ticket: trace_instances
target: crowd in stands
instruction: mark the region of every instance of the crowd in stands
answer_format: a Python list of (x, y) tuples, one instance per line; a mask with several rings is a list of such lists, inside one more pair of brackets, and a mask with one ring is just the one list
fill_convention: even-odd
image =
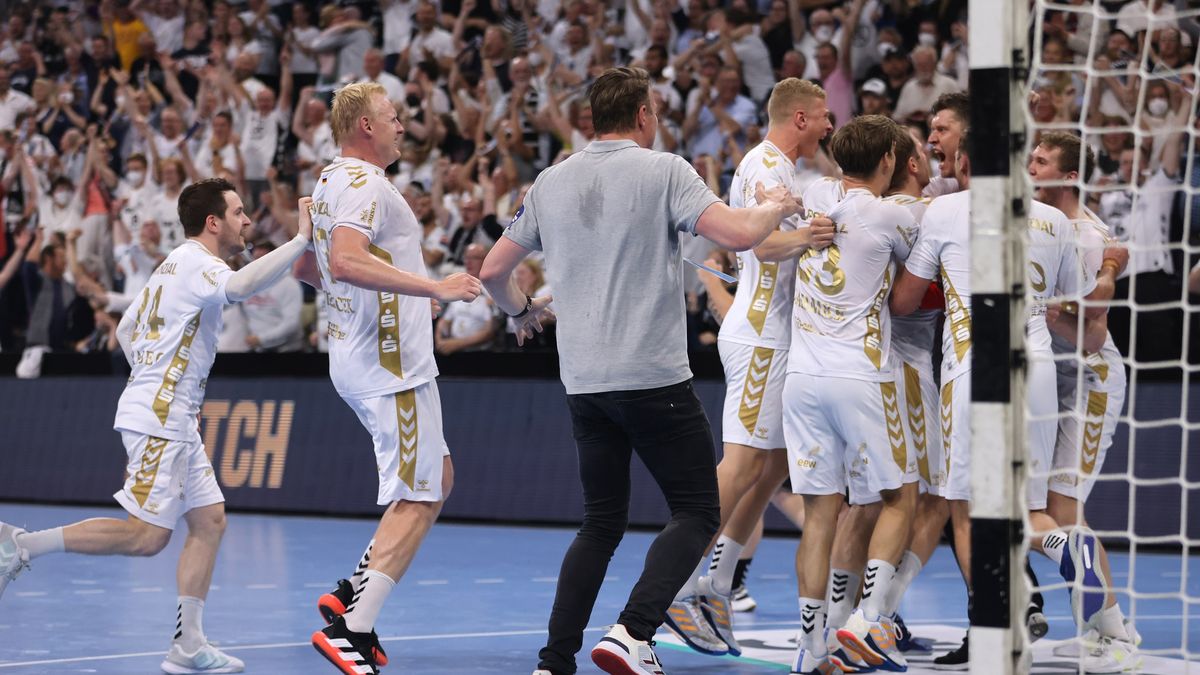
[[(891, 115), (925, 139), (931, 104), (945, 92), (967, 89), (969, 72), (966, 0), (390, 0), (330, 3), (272, 0), (0, 0), (0, 190), (5, 229), (0, 241), (0, 350), (114, 351), (114, 327), (128, 305), (154, 301), (141, 292), (151, 271), (184, 237), (175, 206), (180, 190), (193, 181), (220, 175), (237, 185), (254, 223), (253, 248), (230, 264), (242, 264), (294, 236), (297, 196), (310, 194), (323, 168), (337, 153), (327, 118), (334, 90), (348, 82), (373, 80), (388, 90), (406, 130), (404, 158), (386, 170), (424, 227), (424, 256), (431, 275), (476, 271), (539, 172), (586, 146), (594, 134), (586, 92), (590, 81), (610, 66), (635, 64), (650, 72), (660, 123), (655, 149), (683, 155), (718, 194), (723, 194), (743, 153), (763, 138), (765, 100), (777, 80), (791, 76), (821, 82), (837, 127), (860, 112)], [(1118, 129), (1087, 138), (1099, 157), (1092, 204), (1118, 237), (1148, 246), (1130, 264), (1139, 300), (1180, 296), (1189, 263), (1180, 244), (1200, 235), (1200, 196), (1180, 191), (1181, 184), (1200, 187), (1200, 163), (1188, 162), (1197, 141), (1195, 49), (1200, 23), (1163, 0), (1100, 3), (1120, 16), (1114, 21), (1093, 20), (1089, 13), (1050, 11), (1037, 25), (1044, 43), (1030, 103), (1034, 121)], [(323, 350), (323, 298), (292, 277), (227, 312), (221, 348), (228, 351)], [(510, 330), (490, 300), (483, 296), (469, 305), (454, 303), (435, 319), (438, 352), (515, 348)], [(716, 326), (705, 307), (703, 282), (688, 271), (690, 334), (695, 348), (715, 346)], [(838, 169), (823, 155), (798, 167), (796, 189)], [(537, 260), (521, 268), (521, 285), (530, 296), (551, 293)], [(712, 253), (702, 238), (683, 241), (685, 257), (702, 262)], [(1089, 80), (1079, 65), (1110, 73)], [(537, 346), (553, 348), (552, 331)], [(1093, 0), (1071, 0), (1086, 9)]]

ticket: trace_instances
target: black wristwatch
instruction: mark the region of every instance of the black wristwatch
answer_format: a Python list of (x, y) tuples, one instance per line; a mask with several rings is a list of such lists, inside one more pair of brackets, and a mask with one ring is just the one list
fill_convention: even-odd
[(511, 318), (518, 319), (526, 315), (532, 308), (533, 301), (532, 296), (526, 295), (526, 304), (523, 310), (517, 314), (511, 316), (513, 317)]

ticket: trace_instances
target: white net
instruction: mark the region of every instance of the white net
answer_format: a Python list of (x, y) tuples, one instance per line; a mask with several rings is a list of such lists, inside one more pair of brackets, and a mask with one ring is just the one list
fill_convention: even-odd
[[(1033, 466), (1029, 478), (1049, 482), (1048, 513), (1061, 525), (1086, 522), (1104, 543), (1108, 554), (1098, 559), (1119, 609), (1106, 609), (1083, 625), (1088, 603), (1072, 610), (1059, 568), (1034, 555), (1055, 658), (1097, 672), (1105, 659), (1119, 663), (1129, 651), (1118, 642), (1139, 643), (1145, 672), (1189, 672), (1188, 660), (1200, 658), (1200, 566), (1191, 559), (1200, 538), (1200, 383), (1195, 376), (1200, 360), (1200, 321), (1188, 287), (1200, 250), (1200, 164), (1195, 160), (1198, 141), (1197, 90), (1200, 3), (1035, 0), (1030, 16), (1026, 165), (1012, 168), (1031, 177), (1030, 194), (1073, 215), (1085, 269), (1123, 262), (1094, 232), (1105, 232), (1128, 251), (1128, 259), (1112, 288), (1106, 319), (1108, 334), (1087, 332), (1099, 324), (1079, 323), (1073, 336), (1055, 338), (1057, 416), (1029, 403), (1030, 428), (1052, 417), (1058, 430), (1054, 466)], [(1029, 378), (1028, 400), (1038, 399), (1035, 378)], [(1084, 302), (1080, 315), (1095, 315), (1096, 303)], [(1083, 151), (1075, 150), (1063, 133), (1081, 139)], [(1026, 291), (1039, 282), (1032, 263)], [(1046, 652), (1045, 643), (1035, 649), (1035, 665)]]

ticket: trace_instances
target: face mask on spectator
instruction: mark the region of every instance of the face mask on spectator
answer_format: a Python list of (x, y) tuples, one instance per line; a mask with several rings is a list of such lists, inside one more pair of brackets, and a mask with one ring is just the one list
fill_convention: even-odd
[(71, 198), (71, 192), (68, 190), (56, 190), (52, 196), (54, 203), (61, 208), (66, 206), (69, 202)]
[(829, 42), (832, 39), (834, 31), (833, 27), (828, 25), (822, 25), (814, 30), (814, 35), (819, 43)]
[(72, 92), (64, 92), (59, 95), (59, 100), (65, 105), (71, 105), (74, 101), (74, 97)]
[(123, 96), (118, 95), (115, 99), (115, 104), (118, 109), (123, 109), (127, 99)]
[(1169, 108), (1169, 103), (1166, 98), (1156, 97), (1149, 100), (1147, 104), (1147, 110), (1152, 116), (1161, 117), (1165, 115)]
[(921, 32), (918, 37), (918, 41), (921, 45), (933, 47), (937, 45), (938, 39), (935, 33)]
[(421, 100), (420, 96), (413, 94), (408, 94), (405, 99), (406, 104), (411, 108), (420, 108)]
[(536, 51), (531, 51), (526, 58), (530, 66), (536, 69), (538, 67), (543, 64), (542, 56), (540, 52)]
[(142, 171), (128, 171), (126, 176), (132, 185), (136, 186), (140, 186), (146, 174)]

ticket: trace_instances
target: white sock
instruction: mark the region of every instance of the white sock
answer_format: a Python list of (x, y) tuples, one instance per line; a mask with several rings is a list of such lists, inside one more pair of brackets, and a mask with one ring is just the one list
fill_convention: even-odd
[(827, 650), (824, 636), (826, 623), (826, 605), (825, 601), (812, 598), (800, 597), (799, 604), (801, 611), (801, 624), (800, 643), (803, 648), (816, 658), (825, 657)]
[(831, 570), (827, 591), (828, 615), (826, 620), (829, 627), (836, 629), (844, 626), (854, 607), (857, 591), (861, 578), (856, 574), (847, 570), (835, 568)]
[(26, 532), (16, 536), (16, 542), (18, 546), (28, 551), (31, 560), (49, 553), (63, 552), (65, 550), (63, 528), (58, 527), (34, 532)]
[(353, 632), (360, 633), (368, 633), (373, 630), (374, 625), (385, 601), (394, 587), (396, 582), (385, 574), (376, 570), (367, 570), (363, 575), (363, 579), (357, 590), (354, 598), (344, 616), (347, 628)]
[(1057, 564), (1061, 565), (1062, 560), (1068, 540), (1068, 536), (1065, 530), (1059, 529), (1046, 534), (1043, 538), (1043, 551), (1047, 557)]
[(718, 540), (714, 549), (709, 571), (713, 588), (718, 594), (727, 596), (731, 594), (733, 578), (736, 570), (738, 558), (744, 546), (722, 534)]
[(918, 556), (910, 550), (905, 552), (900, 564), (896, 569), (896, 573), (885, 601), (884, 616), (893, 617), (897, 612), (901, 599), (914, 578), (919, 574), (923, 566)]
[(1098, 630), (1103, 637), (1110, 637), (1125, 641), (1129, 641), (1130, 637), (1125, 627), (1124, 622), (1125, 618), (1121, 610), (1119, 605), (1116, 604), (1103, 610), (1099, 613)]
[(202, 615), (205, 602), (198, 598), (186, 596), (178, 596), (177, 626), (174, 641), (179, 643), (185, 652), (191, 653), (196, 651), (207, 642), (202, 625)]
[(878, 559), (872, 559), (868, 561), (863, 580), (863, 593), (861, 605), (865, 619), (870, 622), (876, 622), (884, 612), (887, 598), (894, 580), (896, 569), (891, 563)]
[(354, 573), (349, 580), (354, 590), (357, 591), (362, 582), (364, 573), (367, 571), (371, 554), (375, 540), (372, 539), (362, 555)]
[(676, 601), (682, 600), (696, 595), (698, 580), (708, 568), (706, 558), (702, 557), (690, 577), (680, 589), (675, 596)]

